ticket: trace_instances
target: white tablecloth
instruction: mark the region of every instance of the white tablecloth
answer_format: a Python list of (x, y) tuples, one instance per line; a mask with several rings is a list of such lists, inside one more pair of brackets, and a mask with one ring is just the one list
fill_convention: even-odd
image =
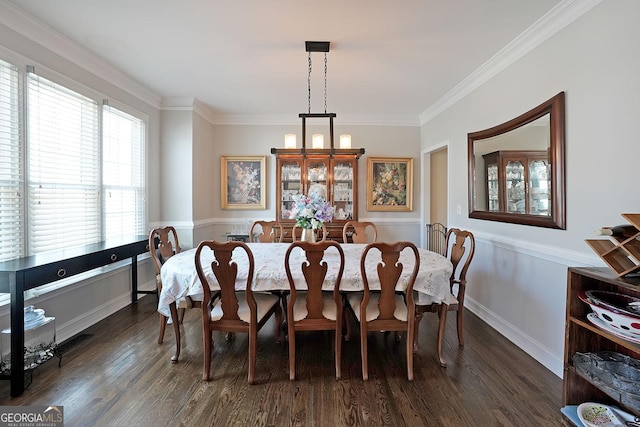
[[(169, 317), (169, 304), (183, 297), (202, 294), (202, 287), (195, 268), (195, 249), (189, 249), (173, 256), (166, 261), (161, 270), (162, 289), (157, 310), (164, 315)], [(254, 256), (255, 265), (253, 291), (289, 290), (289, 285), (284, 266), (284, 257), (290, 243), (247, 243)], [(446, 301), (446, 297), (449, 292), (449, 280), (452, 270), (452, 265), (448, 259), (434, 252), (419, 248), (420, 266), (414, 289), (422, 302), (439, 302)], [(345, 257), (345, 267), (340, 289), (344, 291), (362, 291), (364, 287), (360, 270), (360, 259), (366, 244), (341, 244)], [(330, 248), (324, 256), (329, 266), (324, 286), (325, 290), (332, 290), (336, 280), (338, 255), (336, 249)], [(404, 291), (413, 267), (413, 255), (409, 248), (401, 254), (400, 261), (404, 267), (397, 290)], [(233, 256), (238, 265), (237, 289), (244, 289), (248, 262), (245, 253), (237, 249)], [(376, 265), (380, 258), (375, 256), (377, 251), (373, 251), (368, 258), (367, 269), (370, 289), (381, 289), (377, 278)], [(210, 267), (213, 253), (206, 248), (203, 252), (204, 268), (212, 290), (220, 289)], [(292, 272), (296, 285), (296, 289), (306, 289), (306, 284), (299, 269), (294, 269), (292, 264)], [(303, 263), (302, 251), (292, 253), (292, 262)]]

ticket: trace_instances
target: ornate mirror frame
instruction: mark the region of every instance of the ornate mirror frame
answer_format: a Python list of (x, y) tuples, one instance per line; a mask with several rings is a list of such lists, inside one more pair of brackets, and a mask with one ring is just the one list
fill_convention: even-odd
[[(527, 112), (509, 121), (491, 128), (468, 134), (468, 194), (469, 218), (473, 218), (558, 229), (566, 229), (565, 195), (565, 93), (560, 92), (552, 98)], [(478, 209), (476, 203), (477, 185), (484, 185), (476, 180), (476, 170), (474, 148), (476, 143), (489, 138), (493, 138), (524, 126), (548, 114), (549, 116), (549, 170), (551, 178), (550, 189), (550, 215), (538, 215), (518, 213), (498, 212)]]

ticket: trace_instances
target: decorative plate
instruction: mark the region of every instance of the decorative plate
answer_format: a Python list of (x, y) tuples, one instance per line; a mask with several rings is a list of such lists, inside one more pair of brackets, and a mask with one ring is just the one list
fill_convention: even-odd
[(626, 331), (612, 327), (607, 323), (598, 317), (597, 313), (589, 313), (586, 318), (593, 324), (599, 328), (604, 330), (616, 336), (637, 344), (640, 344), (640, 336), (634, 335), (626, 332)]

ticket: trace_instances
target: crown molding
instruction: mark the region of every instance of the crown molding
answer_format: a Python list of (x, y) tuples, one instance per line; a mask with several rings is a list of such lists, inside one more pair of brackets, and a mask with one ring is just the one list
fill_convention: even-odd
[(174, 111), (191, 111), (195, 109), (195, 104), (197, 100), (192, 97), (164, 97), (161, 99), (160, 108), (161, 110)]
[[(218, 114), (213, 112), (206, 104), (200, 103), (201, 109), (199, 112), (207, 121), (214, 125), (300, 125), (300, 119), (298, 113), (284, 114), (240, 114), (236, 115), (230, 114)], [(351, 125), (382, 126), (405, 126), (419, 127), (420, 123), (417, 117), (411, 118), (405, 117), (351, 115), (341, 115), (339, 113), (334, 121), (334, 125)]]
[(338, 114), (335, 121), (336, 124), (355, 125), (361, 125), (394, 126), (420, 126), (419, 116), (411, 115), (372, 115), (350, 114)]
[(158, 94), (132, 78), (91, 52), (45, 24), (11, 2), (0, 2), (0, 24), (47, 49), (61, 57), (69, 61), (127, 92), (145, 102), (154, 108), (160, 108), (161, 98)]
[[(297, 113), (286, 114), (270, 115), (266, 114), (260, 115), (245, 115), (213, 114), (209, 120), (212, 124), (227, 125), (300, 125), (300, 120)], [(419, 127), (420, 123), (417, 117), (401, 116), (350, 115), (338, 113), (334, 121), (334, 125), (360, 125), (393, 126), (412, 126)]]
[(604, 0), (563, 0), (540, 19), (532, 25), (461, 82), (448, 92), (420, 115), (420, 125), (423, 125), (443, 112), (512, 64), (560, 31), (581, 16), (602, 2)]
[[(213, 125), (300, 125), (300, 119), (298, 113), (284, 114), (239, 114), (235, 115), (231, 114), (222, 114), (214, 112), (208, 105), (200, 101), (196, 98), (184, 97), (166, 97), (162, 99), (160, 109), (168, 111), (192, 111), (197, 113)], [(333, 124), (338, 125), (396, 126), (413, 126), (418, 127), (420, 124), (416, 117), (404, 116), (384, 116), (337, 114)]]

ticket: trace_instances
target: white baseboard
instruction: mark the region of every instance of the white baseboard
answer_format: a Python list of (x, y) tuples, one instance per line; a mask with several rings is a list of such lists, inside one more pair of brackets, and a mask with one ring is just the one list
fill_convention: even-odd
[[(126, 293), (97, 307), (90, 311), (83, 313), (82, 315), (64, 323), (56, 325), (56, 341), (60, 343), (80, 333), (86, 329), (111, 315), (131, 304), (131, 293)], [(142, 284), (139, 288), (140, 290), (155, 289), (155, 283), (150, 282)], [(138, 298), (143, 298), (143, 295)]]
[(528, 354), (556, 375), (561, 378), (563, 377), (563, 360), (560, 359), (540, 343), (533, 339), (528, 335), (483, 306), (479, 304), (474, 300), (467, 297), (465, 300), (465, 307), (470, 311)]
[(102, 305), (90, 311), (83, 313), (83, 315), (75, 318), (63, 324), (56, 324), (56, 341), (60, 343), (83, 331), (94, 324), (125, 307), (131, 303), (130, 295), (123, 295), (116, 299), (109, 301)]

